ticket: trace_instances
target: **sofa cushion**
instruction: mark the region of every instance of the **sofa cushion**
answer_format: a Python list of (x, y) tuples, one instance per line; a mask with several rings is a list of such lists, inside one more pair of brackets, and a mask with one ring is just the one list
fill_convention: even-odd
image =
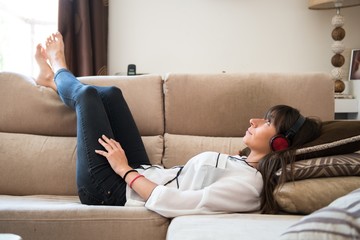
[(75, 179), (76, 145), (76, 137), (66, 137), (44, 136), (26, 134), (4, 133), (0, 133), (0, 155), (2, 167), (0, 169), (0, 174), (2, 178), (0, 182), (0, 194), (20, 195), (37, 194), (50, 194), (73, 195), (77, 194)]
[(321, 209), (303, 218), (285, 231), (280, 238), (281, 240), (308, 239), (330, 239), (343, 240), (360, 239), (360, 188), (348, 194), (338, 199), (337, 199), (328, 206)]
[(24, 133), (49, 135), (72, 136), (76, 136), (76, 116), (74, 112), (63, 104), (56, 93), (52, 89), (44, 87), (37, 86), (31, 77), (11, 72), (0, 72), (0, 82), (1, 86), (0, 91), (0, 96), (2, 97), (2, 101), (0, 101), (0, 108), (2, 112), (0, 115), (0, 132), (5, 132)]
[(168, 168), (179, 165), (183, 165), (192, 157), (202, 152), (208, 151), (212, 151), (219, 152), (232, 155), (238, 154), (239, 150), (245, 147), (241, 137), (236, 138), (217, 137), (206, 137), (198, 136), (178, 135), (165, 133), (165, 150), (163, 159), (163, 163), (164, 167)]
[[(8, 132), (58, 136), (76, 136), (76, 116), (74, 112), (63, 104), (58, 96), (52, 89), (36, 85), (32, 78), (21, 74), (10, 72), (0, 72), (0, 95), (3, 99), (0, 102), (0, 108), (2, 112), (0, 115), (0, 132)], [(78, 78), (82, 81), (89, 84), (107, 86), (116, 86), (122, 89), (124, 96), (127, 101), (142, 136), (147, 136), (162, 135), (164, 132), (164, 125), (162, 81), (161, 77), (156, 75), (138, 76), (129, 77), (121, 76), (106, 76), (86, 77)]]
[(317, 157), (336, 155), (356, 152), (356, 151), (360, 150), (360, 121), (327, 121), (323, 123), (321, 136), (310, 143), (306, 144), (302, 148), (297, 150), (297, 159), (299, 160)]
[[(254, 118), (262, 118), (267, 110), (274, 105), (285, 104), (298, 108), (306, 116), (317, 116), (325, 121), (333, 119), (334, 107), (333, 87), (329, 74), (319, 73), (303, 73), (299, 74), (291, 73), (241, 73), (237, 74), (169, 74), (164, 82), (165, 104), (166, 132), (171, 134), (203, 136), (234, 137), (243, 137), (249, 125), (249, 119)], [(317, 107), (313, 106), (315, 101)], [(288, 89), (291, 84), (291, 90)]]
[[(0, 183), (0, 194), (24, 195), (39, 194), (72, 195), (77, 195), (75, 179), (76, 151), (76, 137), (66, 137), (46, 136), (25, 134), (5, 133), (0, 133), (0, 157), (1, 161), (0, 176), (2, 176)], [(144, 144), (149, 157), (153, 164), (160, 164), (161, 162), (163, 147), (163, 140), (162, 136), (154, 136), (150, 137), (143, 137)]]
[[(294, 180), (299, 180), (312, 178), (323, 177), (349, 176), (360, 176), (360, 153), (351, 153), (349, 154), (339, 155), (324, 157), (314, 158), (295, 162), (292, 167), (292, 169), (290, 165), (287, 166), (287, 173), (292, 171)], [(276, 172), (276, 175), (280, 176), (282, 172), (282, 168)], [(288, 182), (292, 180), (289, 173)]]
[(0, 233), (0, 240), (24, 240), (18, 235), (7, 233)]
[(347, 194), (352, 191), (360, 187), (360, 176), (348, 176), (346, 177), (329, 177), (308, 179), (285, 183), (282, 187), (279, 187), (275, 192), (275, 199), (279, 205), (281, 210), (291, 213), (300, 214), (309, 214), (321, 208), (326, 206), (336, 199)]
[(288, 215), (273, 215), (253, 213), (245, 214), (236, 213), (232, 214), (204, 215), (181, 216), (173, 219), (168, 229), (166, 240), (228, 240), (240, 240), (244, 239), (257, 240), (265, 240), (278, 239), (281, 233), (294, 223), (298, 221), (302, 216)]
[(47, 239), (58, 240), (105, 239), (126, 239), (130, 240), (143, 239), (165, 239), (167, 229), (169, 224), (169, 220), (143, 207), (96, 206), (82, 205), (77, 196), (53, 196), (44, 195), (22, 196), (10, 196), (2, 195), (0, 198), (0, 232), (9, 232), (18, 234), (24, 239), (49, 240)]

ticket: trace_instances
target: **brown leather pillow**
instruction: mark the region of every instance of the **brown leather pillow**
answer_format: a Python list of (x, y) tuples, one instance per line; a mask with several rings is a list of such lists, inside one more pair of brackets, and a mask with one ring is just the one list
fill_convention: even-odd
[(329, 121), (323, 122), (322, 131), (321, 136), (305, 145), (301, 148), (297, 150), (297, 160), (309, 159), (319, 157), (352, 153), (360, 150), (360, 121), (338, 121)]

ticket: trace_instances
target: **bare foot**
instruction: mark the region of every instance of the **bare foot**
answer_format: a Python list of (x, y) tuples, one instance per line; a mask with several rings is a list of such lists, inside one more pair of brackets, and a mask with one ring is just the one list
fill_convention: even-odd
[(56, 72), (61, 69), (66, 68), (67, 68), (65, 59), (64, 48), (63, 38), (60, 32), (57, 32), (48, 37), (46, 41), (46, 53), (51, 65), (53, 71)]
[(43, 48), (41, 44), (38, 44), (36, 48), (35, 59), (39, 67), (40, 71), (38, 76), (35, 81), (39, 85), (40, 85), (52, 88), (56, 91), (56, 86), (54, 80), (54, 74), (51, 68), (47, 62), (47, 55), (44, 48)]

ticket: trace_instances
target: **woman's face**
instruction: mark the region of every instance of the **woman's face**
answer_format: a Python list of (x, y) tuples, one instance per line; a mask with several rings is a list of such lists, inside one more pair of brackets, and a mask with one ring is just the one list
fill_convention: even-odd
[(267, 154), (271, 152), (270, 142), (271, 138), (277, 134), (276, 129), (273, 123), (266, 119), (250, 119), (250, 126), (246, 132), (245, 137), (244, 135), (243, 142), (252, 150), (250, 151), (255, 151), (260, 153)]

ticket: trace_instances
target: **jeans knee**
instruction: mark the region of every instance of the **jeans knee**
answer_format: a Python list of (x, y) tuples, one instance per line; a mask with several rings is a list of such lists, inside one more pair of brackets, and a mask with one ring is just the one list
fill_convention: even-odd
[(106, 95), (110, 97), (110, 98), (114, 97), (119, 96), (123, 97), (121, 96), (123, 95), (121, 89), (117, 87), (113, 86), (109, 87), (108, 87), (106, 91)]
[(80, 100), (85, 99), (87, 101), (95, 97), (96, 98), (98, 97), (98, 93), (96, 89), (92, 86), (84, 86), (78, 91), (77, 96), (77, 101), (82, 101)]
[(110, 87), (102, 88), (99, 90), (99, 94), (100, 94), (104, 102), (110, 104), (113, 102), (120, 103), (118, 102), (123, 101), (124, 98), (122, 92), (120, 88), (113, 86), (108, 86)]

